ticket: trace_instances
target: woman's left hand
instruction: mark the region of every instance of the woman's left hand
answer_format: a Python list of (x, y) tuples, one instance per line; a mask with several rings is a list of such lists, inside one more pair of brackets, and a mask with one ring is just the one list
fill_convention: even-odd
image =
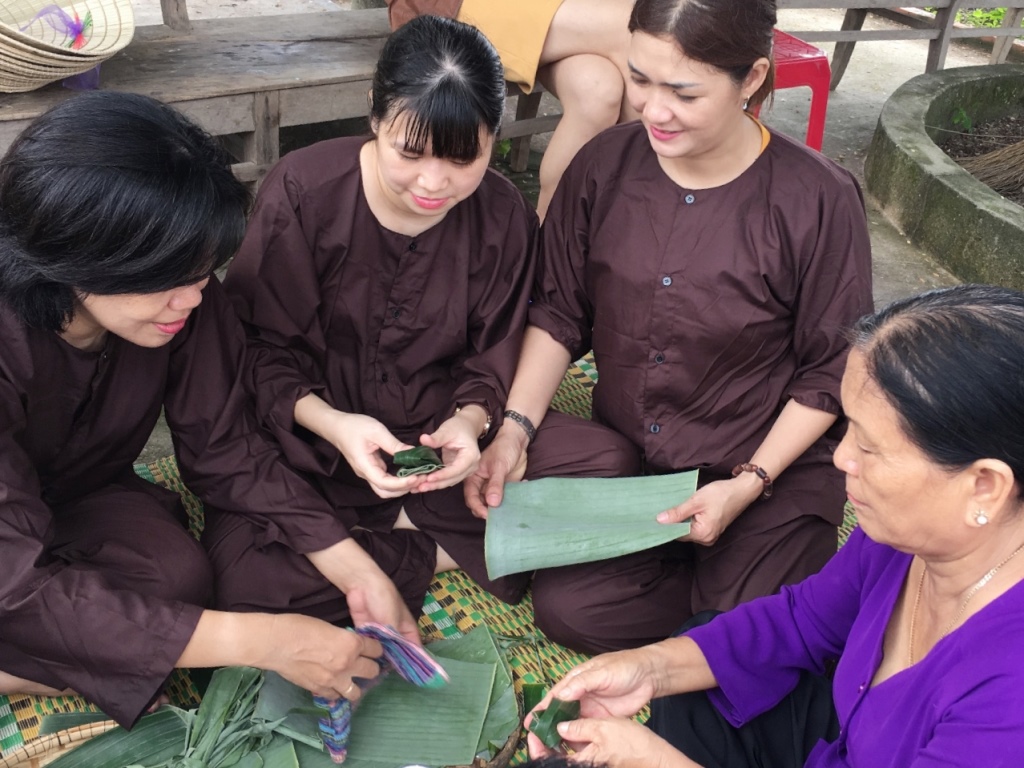
[[(632, 720), (621, 718), (605, 719), (582, 719), (560, 724), (557, 731), (574, 751), (573, 761), (618, 768), (694, 768), (696, 764), (646, 727)], [(540, 758), (555, 753), (544, 745), (531, 731), (528, 735), (528, 747), (531, 758)]]
[(453, 486), (461, 482), (476, 470), (480, 460), (480, 452), (478, 440), (481, 431), (472, 416), (465, 411), (460, 411), (442, 423), (434, 433), (420, 436), (421, 444), (438, 450), (445, 465), (443, 469), (422, 476), (421, 482), (414, 488), (414, 492), (426, 492)]
[[(746, 473), (735, 478), (713, 482), (696, 491), (687, 501), (658, 515), (657, 520), (661, 523), (676, 523), (689, 520), (691, 524), (690, 534), (679, 539), (707, 546), (713, 545), (730, 525), (763, 491), (763, 485), (756, 477)], [(757, 483), (749, 482), (752, 476)]]

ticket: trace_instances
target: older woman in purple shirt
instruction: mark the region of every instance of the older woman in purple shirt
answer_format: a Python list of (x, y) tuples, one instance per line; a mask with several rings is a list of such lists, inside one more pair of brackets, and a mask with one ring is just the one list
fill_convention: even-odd
[[(600, 656), (574, 669), (550, 695), (580, 701), (583, 719), (562, 726), (562, 735), (579, 750), (580, 758), (607, 762), (611, 766), (872, 766), (1018, 766), (1024, 753), (1024, 668), (1017, 652), (1024, 629), (1024, 385), (1019, 363), (1024, 345), (1024, 293), (988, 286), (961, 286), (903, 300), (859, 322), (842, 387), (842, 402), (851, 424), (835, 456), (861, 527), (822, 572), (777, 595), (752, 601), (672, 639), (645, 648)], [(650, 729), (626, 720), (653, 698)], [(822, 673), (837, 658), (833, 681)], [(546, 751), (531, 737), (534, 753)]]

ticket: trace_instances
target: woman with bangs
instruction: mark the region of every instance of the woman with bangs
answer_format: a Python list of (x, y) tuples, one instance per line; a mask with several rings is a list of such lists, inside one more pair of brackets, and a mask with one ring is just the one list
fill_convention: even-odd
[[(263, 520), (302, 544), (306, 518), (330, 512), (321, 496), (282, 461), (278, 447), (260, 435), (241, 378), (245, 336), (213, 272), (231, 256), (243, 236), (249, 198), (215, 141), (177, 112), (145, 96), (97, 91), (69, 99), (31, 123), (0, 162), (0, 563), (0, 693), (43, 694), (77, 692), (128, 727), (155, 701), (173, 668), (247, 665), (270, 669), (325, 697), (359, 696), (352, 679), (376, 676), (380, 644), (306, 616), (228, 613), (208, 609), (214, 587), (211, 563), (192, 535), (178, 494), (140, 479), (132, 467), (164, 409), (184, 481), (206, 505)], [(396, 589), (374, 602), (377, 621), (405, 609)]]
[[(476, 29), (449, 19), (423, 15), (392, 34), (381, 52), (370, 95), (372, 136), (330, 140), (287, 155), (264, 181), (242, 248), (231, 265), (225, 285), (250, 333), (253, 379), (260, 415), (294, 466), (313, 478), (336, 511), (317, 533), (325, 547), (354, 538), (392, 578), (416, 614), (434, 573), (459, 565), (499, 598), (517, 602), (525, 589), (527, 577), (488, 580), (483, 557), (484, 522), (473, 517), (464, 504), (461, 481), (474, 470), (493, 423), (501, 418), (524, 327), (538, 230), (536, 216), (513, 184), (487, 167), (504, 106), (504, 77), (496, 51)], [(207, 539), (217, 570), (221, 605), (284, 609), (291, 606), (332, 621), (345, 620), (351, 607), (328, 581), (246, 519), (225, 516), (215, 521)], [(392, 454), (421, 444), (438, 450), (445, 468), (401, 479), (390, 472)], [(558, 450), (535, 463), (543, 471), (559, 458)], [(594, 473), (615, 472), (595, 459)]]

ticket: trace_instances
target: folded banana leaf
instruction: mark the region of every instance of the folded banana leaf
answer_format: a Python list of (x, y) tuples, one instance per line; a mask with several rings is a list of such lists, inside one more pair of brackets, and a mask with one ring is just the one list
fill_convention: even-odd
[(410, 475), (425, 474), (444, 468), (442, 460), (435, 450), (427, 446), (420, 446), (415, 448), (396, 452), (392, 459), (394, 464), (399, 467), (397, 473), (398, 477), (405, 477)]
[(503, 504), (489, 512), (485, 536), (485, 555), (490, 578), (545, 568), (604, 560), (652, 548), (688, 534), (690, 523), (662, 524), (657, 522), (656, 515), (687, 500), (696, 490), (697, 474), (696, 470), (668, 475), (630, 478), (554, 478), (505, 484)]
[(557, 729), (558, 724), (578, 719), (580, 712), (580, 703), (576, 701), (566, 701), (554, 698), (547, 708), (536, 713), (530, 721), (529, 728), (547, 747), (554, 749), (559, 747), (563, 740)]

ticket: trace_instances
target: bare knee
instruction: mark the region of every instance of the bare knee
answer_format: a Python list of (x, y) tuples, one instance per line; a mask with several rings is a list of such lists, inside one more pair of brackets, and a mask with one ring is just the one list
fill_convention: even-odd
[(570, 57), (551, 64), (541, 75), (542, 82), (557, 96), (562, 106), (565, 120), (584, 123), (592, 127), (594, 134), (614, 125), (619, 119), (624, 96), (624, 82), (620, 69), (608, 59), (596, 54), (584, 54)]

